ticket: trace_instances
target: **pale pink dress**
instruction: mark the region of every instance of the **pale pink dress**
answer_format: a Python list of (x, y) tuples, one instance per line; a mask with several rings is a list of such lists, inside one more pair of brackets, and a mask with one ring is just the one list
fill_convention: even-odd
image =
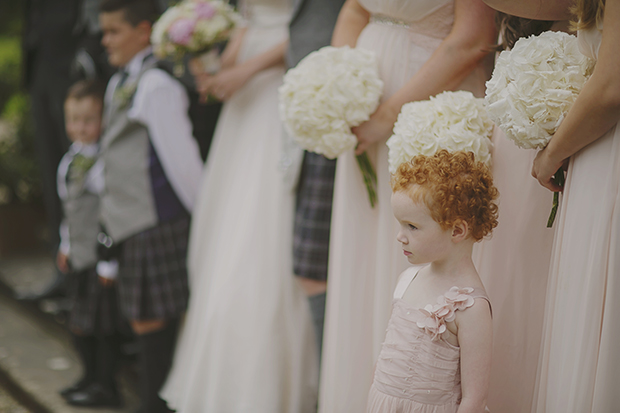
[[(556, 220), (557, 227), (548, 285), (539, 376), (532, 411), (539, 413), (607, 413), (620, 411), (620, 127), (616, 125), (604, 135), (571, 157), (559, 214)], [(596, 59), (601, 40), (601, 32), (595, 29), (578, 33), (583, 53)]]
[[(388, 165), (388, 149), (383, 140), (369, 147), (368, 154), (378, 174), (378, 204), (373, 210), (370, 206), (365, 185), (352, 151), (339, 157), (336, 172), (330, 246), (329, 275), (319, 405), (320, 413), (359, 413), (364, 411), (374, 364), (381, 348), (390, 313), (392, 297), (397, 278), (408, 264), (396, 239), (397, 223), (393, 216), (390, 203), (391, 192)], [(380, 75), (384, 82), (383, 100), (394, 94), (423, 66), (450, 31), (454, 20), (454, 0), (359, 0), (360, 4), (372, 14), (372, 19), (359, 36), (357, 47), (375, 51), (379, 62)], [(477, 66), (459, 88), (483, 96), (487, 70)]]
[(494, 335), (492, 367), (488, 403), (491, 412), (512, 413), (529, 412), (533, 397), (541, 340), (546, 291), (555, 227), (550, 229), (546, 225), (553, 199), (552, 193), (540, 185), (531, 175), (531, 166), (537, 151), (520, 149), (496, 127), (493, 139), (493, 182), (500, 192), (499, 203), (499, 224), (490, 237), (475, 245), (473, 259), (488, 294), (494, 305), (493, 329)]
[(446, 323), (446, 316), (453, 316), (456, 311), (463, 311), (472, 306), (475, 298), (482, 298), (489, 301), (483, 289), (453, 287), (437, 300), (440, 306), (450, 311), (429, 322), (423, 310), (412, 307), (401, 298), (419, 270), (411, 268), (404, 273), (399, 282), (394, 294), (392, 313), (383, 346), (377, 362), (373, 382), (369, 393), (367, 413), (452, 413), (457, 412), (461, 398), (460, 359), (460, 348), (443, 339), (438, 328)]

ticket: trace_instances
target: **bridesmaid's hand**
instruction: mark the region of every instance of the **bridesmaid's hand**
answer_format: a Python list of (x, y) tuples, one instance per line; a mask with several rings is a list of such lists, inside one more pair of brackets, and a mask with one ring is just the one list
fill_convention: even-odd
[(375, 113), (371, 116), (369, 120), (356, 127), (352, 128), (352, 132), (357, 136), (358, 142), (355, 152), (356, 155), (360, 155), (366, 151), (372, 144), (379, 141), (388, 139), (392, 134), (393, 127), (397, 117), (397, 113), (395, 114), (391, 111), (380, 106)]
[(201, 103), (204, 103), (208, 101), (210, 93), (209, 88), (210, 79), (214, 76), (210, 74), (205, 72), (198, 72), (194, 74), (194, 79), (197, 91), (198, 91)]
[(248, 80), (252, 77), (253, 73), (243, 65), (238, 65), (231, 68), (227, 68), (223, 69), (216, 74), (205, 79), (204, 85), (204, 89), (221, 101), (225, 101), (229, 99), (240, 89), (246, 84)]
[(554, 160), (549, 153), (548, 147), (538, 152), (534, 161), (531, 173), (533, 177), (537, 179), (541, 185), (553, 192), (561, 192), (563, 188), (554, 183), (552, 179), (553, 175), (562, 167), (565, 171), (568, 166), (568, 159), (566, 159), (559, 161)]

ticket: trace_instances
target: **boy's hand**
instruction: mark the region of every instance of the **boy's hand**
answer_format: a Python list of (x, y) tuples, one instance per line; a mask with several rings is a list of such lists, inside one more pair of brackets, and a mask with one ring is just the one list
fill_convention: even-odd
[(115, 281), (114, 279), (104, 278), (106, 277), (99, 276), (98, 279), (100, 284), (104, 287), (106, 287), (106, 288), (111, 286), (114, 285)]
[(58, 251), (56, 259), (56, 263), (57, 267), (61, 272), (65, 274), (68, 273), (69, 269), (68, 262), (68, 256)]

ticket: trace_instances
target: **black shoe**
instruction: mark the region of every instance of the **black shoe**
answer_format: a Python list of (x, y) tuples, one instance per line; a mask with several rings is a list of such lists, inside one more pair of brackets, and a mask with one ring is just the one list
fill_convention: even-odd
[(120, 407), (122, 403), (118, 392), (114, 390), (108, 389), (97, 383), (93, 383), (84, 390), (80, 392), (71, 393), (66, 399), (68, 404), (76, 406), (91, 407)]
[(82, 392), (88, 388), (91, 383), (90, 381), (80, 380), (72, 385), (59, 391), (59, 393), (63, 398), (67, 399), (74, 393)]

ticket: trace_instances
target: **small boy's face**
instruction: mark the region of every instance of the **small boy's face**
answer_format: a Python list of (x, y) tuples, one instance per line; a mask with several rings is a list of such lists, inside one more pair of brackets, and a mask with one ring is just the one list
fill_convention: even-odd
[(70, 98), (65, 101), (65, 125), (69, 139), (73, 142), (78, 142), (86, 144), (95, 143), (99, 138), (101, 131), (102, 102), (92, 97), (85, 97), (80, 99)]
[(106, 50), (109, 62), (112, 66), (121, 67), (127, 65), (136, 54), (145, 48), (150, 44), (151, 25), (148, 21), (144, 21), (133, 27), (125, 18), (125, 10), (119, 10), (112, 12), (104, 12), (100, 13), (99, 18), (103, 34), (102, 43)]
[(401, 243), (404, 254), (410, 263), (417, 265), (440, 261), (449, 253), (452, 242), (452, 232), (449, 230), (444, 230), (432, 217), (429, 210), (423, 202), (414, 202), (406, 192), (400, 191), (394, 192), (391, 199), (394, 215), (398, 221), (400, 228), (396, 239)]

